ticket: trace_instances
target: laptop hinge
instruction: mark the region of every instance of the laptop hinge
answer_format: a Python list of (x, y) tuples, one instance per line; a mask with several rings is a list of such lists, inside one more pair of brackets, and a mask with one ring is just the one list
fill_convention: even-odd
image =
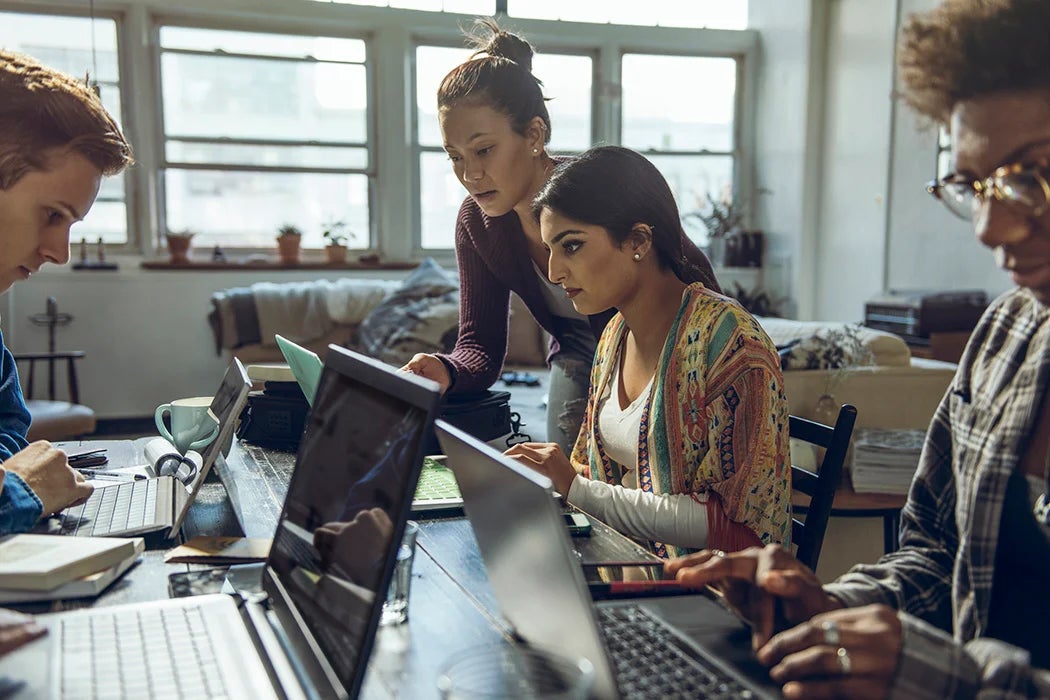
[(306, 687), (300, 675), (296, 671), (285, 647), (281, 642), (266, 611), (264, 595), (260, 595), (262, 602), (245, 601), (242, 609), (247, 621), (247, 626), (254, 642), (261, 652), (260, 656), (264, 659), (274, 685), (287, 700), (304, 700), (318, 697), (317, 693)]

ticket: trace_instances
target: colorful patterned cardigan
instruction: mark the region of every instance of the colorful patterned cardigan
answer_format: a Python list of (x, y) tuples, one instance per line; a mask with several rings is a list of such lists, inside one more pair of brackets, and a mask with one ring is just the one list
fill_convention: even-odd
[[(775, 347), (760, 326), (739, 304), (696, 283), (687, 287), (658, 365), (651, 392), (642, 415), (638, 449), (638, 482), (641, 489), (659, 494), (708, 493), (709, 547), (732, 551), (763, 543), (790, 544), (790, 478), (788, 414), (784, 383)], [(597, 425), (597, 404), (612, 376), (618, 349), (628, 330), (621, 314), (613, 316), (600, 338), (593, 367), (588, 408), (571, 460), (581, 474), (616, 485), (621, 484), (625, 468), (606, 457)], [(654, 550), (662, 556), (685, 554), (688, 550), (654, 542)]]

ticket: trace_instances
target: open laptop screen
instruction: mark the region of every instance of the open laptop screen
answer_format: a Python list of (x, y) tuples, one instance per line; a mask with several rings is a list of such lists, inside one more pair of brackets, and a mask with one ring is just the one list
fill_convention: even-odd
[(202, 456), (204, 465), (210, 465), (214, 462), (220, 450), (227, 451), (229, 441), (232, 436), (233, 424), (243, 404), (243, 400), (252, 385), (242, 364), (235, 358), (226, 370), (221, 384), (212, 399), (210, 409), (218, 421), (221, 428), (219, 435), (204, 450)]
[[(322, 379), (299, 452), (297, 464), (268, 561), (338, 677), (348, 688), (362, 652), (368, 648), (366, 637), (373, 629), (385, 591), (381, 589), (398, 543), (392, 539), (402, 529), (408, 495), (418, 474), (421, 437), (431, 418), (427, 409), (341, 373), (328, 370)], [(418, 395), (420, 389), (410, 380), (405, 380)]]

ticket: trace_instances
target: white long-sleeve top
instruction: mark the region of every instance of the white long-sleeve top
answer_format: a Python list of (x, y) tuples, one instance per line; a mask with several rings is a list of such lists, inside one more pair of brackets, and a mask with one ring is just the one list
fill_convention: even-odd
[[(690, 548), (702, 548), (707, 546), (709, 534), (707, 513), (706, 494), (656, 494), (639, 490), (637, 480), (637, 452), (642, 413), (654, 383), (651, 378), (649, 383), (637, 398), (626, 407), (620, 407), (619, 395), (613, 397), (608, 389), (599, 402), (598, 428), (606, 454), (612, 460), (624, 466), (626, 472), (620, 485), (614, 485), (576, 475), (567, 494), (569, 502), (622, 532), (635, 537)], [(607, 386), (616, 388), (618, 394), (621, 381), (618, 359), (614, 375)]]

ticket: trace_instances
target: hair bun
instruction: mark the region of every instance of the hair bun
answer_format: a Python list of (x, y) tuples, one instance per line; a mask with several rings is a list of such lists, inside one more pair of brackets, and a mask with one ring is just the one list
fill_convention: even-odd
[(503, 30), (493, 19), (484, 18), (475, 20), (472, 35), (472, 44), (477, 53), (484, 53), (493, 57), (502, 58), (515, 62), (528, 72), (532, 72), (532, 60), (535, 52), (530, 43), (522, 37), (514, 33)]

